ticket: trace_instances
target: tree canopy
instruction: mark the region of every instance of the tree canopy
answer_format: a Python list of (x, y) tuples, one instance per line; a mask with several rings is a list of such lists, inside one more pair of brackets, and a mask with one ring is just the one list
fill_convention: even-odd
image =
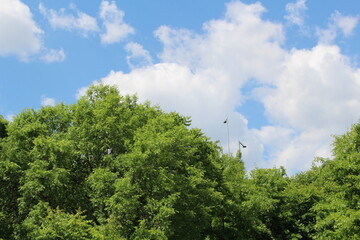
[(60, 104), (43, 107), (38, 110), (26, 109), (9, 122), (0, 116), (0, 239), (182, 239), (360, 239), (360, 123), (354, 125), (346, 135), (334, 137), (334, 159), (319, 159), (309, 171), (288, 177), (284, 168), (255, 169), (247, 173), (239, 151), (236, 156), (224, 154), (216, 142), (211, 141), (200, 129), (190, 127), (191, 120), (174, 112), (167, 113), (149, 103), (138, 103), (136, 96), (122, 96), (115, 87), (100, 85), (90, 87), (85, 95), (73, 105)]

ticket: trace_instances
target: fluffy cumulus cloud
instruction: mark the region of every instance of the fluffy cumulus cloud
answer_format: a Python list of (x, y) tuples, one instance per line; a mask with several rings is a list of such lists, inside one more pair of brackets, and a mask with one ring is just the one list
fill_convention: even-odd
[(70, 10), (69, 14), (63, 7), (59, 10), (48, 9), (44, 5), (40, 3), (39, 5), (39, 9), (41, 13), (49, 22), (51, 26), (55, 29), (61, 29), (71, 31), (79, 31), (82, 35), (86, 36), (91, 33), (93, 33), (99, 30), (98, 28), (97, 21), (95, 18), (88, 15), (78, 10), (74, 4), (69, 5)]
[[(227, 153), (227, 125), (222, 122), (229, 118), (230, 141), (229, 145), (232, 153), (239, 148), (239, 140), (248, 146), (242, 152), (248, 168), (255, 166), (268, 167), (284, 165), (291, 172), (308, 169), (315, 156), (330, 157), (331, 134), (340, 134), (345, 132), (349, 126), (359, 118), (360, 100), (360, 69), (355, 67), (336, 45), (320, 44), (310, 49), (298, 49), (286, 50), (282, 45), (285, 38), (281, 24), (264, 20), (261, 14), (266, 10), (260, 3), (248, 4), (236, 1), (227, 4), (227, 9), (223, 18), (209, 21), (203, 24), (203, 34), (198, 34), (186, 29), (174, 29), (167, 26), (161, 26), (155, 31), (155, 35), (163, 45), (163, 50), (159, 55), (160, 62), (152, 65), (147, 51), (140, 45), (132, 43), (127, 46), (128, 58), (138, 56), (144, 59), (148, 59), (147, 64), (136, 66), (128, 73), (112, 71), (100, 81), (104, 83), (117, 86), (123, 95), (137, 93), (141, 101), (150, 100), (168, 111), (177, 111), (184, 115), (192, 116), (193, 126), (202, 128), (213, 140), (218, 140)], [(255, 87), (249, 91), (264, 107), (266, 116), (271, 124), (257, 129), (248, 128), (248, 120), (237, 110), (239, 106), (245, 104), (249, 90), (244, 90), (249, 83), (256, 81)]]
[[(160, 55), (162, 62), (174, 62), (198, 71), (208, 70), (220, 73), (225, 76), (229, 77), (230, 81), (226, 83), (229, 88), (234, 89), (238, 89), (250, 78), (258, 78), (264, 81), (271, 81), (276, 77), (280, 70), (279, 64), (282, 60), (285, 52), (280, 47), (284, 39), (282, 28), (280, 24), (268, 22), (261, 19), (261, 15), (265, 10), (262, 5), (258, 3), (247, 5), (240, 2), (233, 2), (227, 5), (227, 12), (223, 19), (210, 21), (204, 24), (204, 29), (206, 33), (202, 35), (198, 35), (186, 30), (175, 30), (165, 26), (160, 27), (155, 33), (156, 37), (164, 44), (164, 50)], [(273, 67), (269, 68), (269, 62), (273, 62)]]
[(101, 36), (101, 42), (104, 44), (110, 44), (122, 41), (130, 34), (132, 34), (136, 31), (128, 24), (123, 21), (124, 16), (124, 12), (117, 8), (115, 2), (102, 1), (100, 7), (100, 17), (102, 20), (105, 28), (105, 32)]
[(351, 120), (357, 119), (358, 112), (352, 110), (360, 107), (360, 95), (358, 69), (353, 69), (350, 65), (349, 59), (342, 55), (339, 48), (336, 46), (319, 45), (309, 50), (293, 50), (288, 56), (285, 62), (285, 68), (281, 75), (275, 82), (276, 87), (267, 89), (261, 92), (261, 98), (267, 110), (268, 115), (275, 121), (285, 125), (293, 126), (300, 130), (313, 129), (317, 129), (324, 127), (335, 130), (340, 126), (349, 126)]
[(18, 0), (0, 0), (0, 56), (4, 56), (13, 55), (18, 56), (20, 59), (25, 60), (31, 55), (36, 53), (41, 50), (42, 44), (42, 31), (35, 22), (30, 11), (29, 7)]
[(259, 97), (263, 103), (267, 112), (273, 122), (293, 130), (297, 133), (288, 144), (284, 144), (278, 148), (273, 159), (278, 165), (284, 165), (290, 168), (302, 168), (301, 163), (303, 163), (305, 167), (309, 167), (309, 162), (304, 162), (304, 159), (309, 159), (315, 153), (321, 156), (330, 156), (329, 145), (331, 139), (329, 134), (341, 134), (353, 123), (359, 118), (360, 100), (360, 80), (359, 76), (360, 70), (352, 67), (348, 58), (341, 54), (340, 50), (337, 46), (319, 45), (312, 49), (306, 50), (294, 50), (290, 52), (284, 64), (285, 67), (281, 75), (275, 82), (274, 87), (270, 88), (263, 88), (258, 90)]

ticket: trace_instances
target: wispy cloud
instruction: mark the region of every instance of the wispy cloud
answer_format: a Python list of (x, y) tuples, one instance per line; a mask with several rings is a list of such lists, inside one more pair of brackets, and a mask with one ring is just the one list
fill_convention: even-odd
[(51, 26), (55, 29), (61, 29), (69, 31), (79, 31), (83, 36), (87, 36), (91, 33), (97, 32), (99, 30), (96, 18), (90, 16), (78, 10), (74, 4), (70, 5), (69, 13), (66, 9), (62, 8), (58, 10), (50, 9), (46, 8), (41, 2), (39, 5), (39, 9), (41, 13), (49, 22)]
[(286, 6), (286, 10), (287, 14), (285, 17), (285, 19), (289, 21), (291, 23), (300, 26), (298, 27), (303, 27), (304, 25), (304, 21), (305, 13), (306, 9), (307, 11), (306, 0), (297, 0), (297, 1), (292, 3), (288, 3)]
[(39, 58), (46, 63), (61, 62), (65, 60), (66, 56), (63, 50), (64, 49), (55, 50), (57, 49), (47, 49), (44, 54)]
[(325, 29), (317, 28), (316, 34), (317, 34), (319, 38), (319, 42), (323, 44), (332, 44), (334, 40), (338, 37), (339, 33), (340, 33), (345, 37), (349, 37), (358, 24), (360, 18), (359, 15), (355, 16), (347, 16), (342, 14), (338, 11), (334, 11), (336, 12), (331, 15), (328, 25), (329, 26)]
[(355, 16), (346, 16), (342, 14), (338, 11), (337, 11), (332, 15), (331, 19), (333, 22), (333, 24), (337, 26), (341, 31), (344, 36), (347, 37), (351, 35), (353, 31), (356, 27), (359, 21), (359, 15)]
[(148, 51), (144, 49), (142, 45), (139, 44), (134, 42), (130, 42), (125, 46), (125, 50), (129, 53), (126, 57), (127, 62), (130, 68), (132, 69), (139, 68), (145, 66), (151, 65), (152, 63), (152, 59)]

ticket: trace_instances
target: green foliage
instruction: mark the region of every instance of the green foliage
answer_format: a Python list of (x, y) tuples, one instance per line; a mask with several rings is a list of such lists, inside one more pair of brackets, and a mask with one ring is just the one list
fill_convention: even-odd
[(0, 232), (0, 237), (10, 236), (13, 231), (13, 223), (17, 222), (18, 211), (18, 207), (17, 198), (19, 197), (19, 193), (15, 190), (20, 186), (18, 180), (22, 174), (20, 168), (17, 164), (10, 161), (6, 161), (0, 160), (0, 227), (1, 225)]
[[(247, 182), (245, 199), (242, 203), (243, 208), (247, 213), (249, 220), (252, 224), (248, 226), (251, 237), (250, 239), (288, 239), (287, 233), (288, 229), (287, 218), (287, 213), (283, 208), (286, 198), (284, 191), (288, 185), (289, 179), (286, 177), (285, 168), (261, 169), (257, 168), (250, 172), (250, 176)], [(280, 222), (283, 224), (276, 224)]]
[(64, 239), (68, 240), (95, 239), (102, 239), (101, 234), (93, 227), (93, 223), (85, 218), (81, 211), (78, 211), (74, 214), (66, 213), (58, 208), (54, 209), (50, 208), (47, 203), (39, 202), (30, 212), (22, 224), (22, 229), (25, 234), (20, 239), (52, 240), (57, 240)]
[(73, 105), (60, 104), (35, 110), (29, 109), (22, 112), (9, 122), (0, 116), (0, 239), (97, 239), (101, 240), (138, 239), (324, 239), (359, 239), (360, 213), (359, 205), (360, 193), (360, 124), (355, 124), (347, 134), (334, 138), (334, 160), (321, 159), (308, 171), (288, 178), (284, 168), (256, 169), (246, 173), (240, 151), (235, 157), (221, 153), (221, 149), (198, 129), (190, 129), (190, 119), (175, 113), (166, 113), (148, 103), (138, 104), (136, 96), (121, 96), (114, 87), (100, 85), (90, 87), (86, 95)]
[(324, 195), (320, 202), (314, 206), (313, 210), (316, 214), (316, 220), (314, 239), (356, 239), (360, 238), (360, 165), (360, 123), (352, 126), (351, 130), (344, 135), (335, 137), (334, 148), (333, 150), (335, 158), (331, 161), (325, 161), (321, 167), (321, 174), (318, 180), (323, 186)]
[(0, 139), (3, 138), (7, 137), (7, 132), (6, 128), (8, 124), (9, 123), (5, 120), (7, 119), (2, 118), (4, 117), (0, 115)]

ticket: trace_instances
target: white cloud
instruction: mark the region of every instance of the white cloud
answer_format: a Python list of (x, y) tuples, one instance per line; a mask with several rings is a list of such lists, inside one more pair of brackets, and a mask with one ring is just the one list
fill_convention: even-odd
[(271, 160), (269, 166), (273, 165), (278, 166), (283, 166), (290, 170), (290, 173), (294, 173), (305, 170), (309, 169), (311, 166), (315, 156), (322, 157), (331, 157), (330, 145), (331, 143), (330, 131), (326, 129), (322, 128), (320, 129), (316, 129), (309, 131), (303, 131), (299, 136), (295, 137), (287, 144), (283, 146), (276, 152), (275, 156)]
[(38, 26), (33, 19), (32, 14), (28, 6), (18, 0), (0, 0), (0, 56), (4, 56), (13, 55), (18, 56), (20, 59), (25, 60), (31, 55), (37, 53), (41, 49), (42, 45), (42, 30)]
[(262, 97), (269, 116), (274, 120), (283, 124), (293, 126), (299, 129), (320, 128), (325, 126), (336, 130), (338, 126), (347, 126), (358, 117), (358, 111), (352, 111), (356, 107), (360, 107), (360, 94), (358, 70), (351, 67), (348, 59), (340, 53), (340, 49), (336, 46), (331, 46), (319, 45), (310, 50), (293, 50), (289, 55), (285, 63), (285, 69), (280, 77), (276, 82), (276, 88), (269, 89), (267, 92), (262, 92)]
[(54, 98), (50, 98), (43, 95), (41, 98), (41, 106), (54, 106), (56, 103)]
[[(265, 10), (260, 3), (247, 5), (240, 2), (232, 2), (227, 5), (227, 11), (224, 19), (210, 21), (204, 24), (205, 34), (201, 35), (194, 34), (187, 30), (175, 30), (165, 26), (160, 27), (155, 33), (156, 37), (164, 44), (164, 50), (159, 56), (163, 62), (173, 62), (188, 66), (191, 69), (196, 67), (198, 69), (210, 69), (218, 71), (232, 79), (231, 88), (239, 89), (247, 79), (252, 77), (270, 81), (278, 74), (281, 68), (279, 62), (281, 62), (285, 52), (280, 47), (284, 39), (282, 25), (261, 20), (261, 15)], [(273, 62), (273, 67), (269, 68), (269, 62)]]
[(340, 13), (341, 12), (336, 11), (332, 16), (332, 20), (336, 26), (340, 29), (345, 37), (346, 37), (350, 36), (357, 25), (359, 20), (359, 16), (345, 16)]
[[(122, 94), (132, 94), (137, 93), (141, 101), (148, 100), (160, 104), (162, 108), (168, 111), (176, 110), (181, 114), (191, 116), (193, 120), (193, 126), (202, 128), (213, 140), (221, 140), (222, 147), (227, 153), (227, 131), (224, 119), (229, 118), (231, 152), (237, 150), (239, 140), (248, 146), (242, 153), (248, 168), (255, 166), (268, 167), (283, 165), (291, 172), (307, 169), (316, 155), (330, 157), (331, 134), (341, 134), (359, 118), (360, 100), (360, 69), (352, 67), (347, 57), (342, 54), (338, 46), (321, 44), (311, 49), (295, 49), (288, 51), (281, 47), (284, 37), (281, 24), (263, 20), (261, 16), (265, 9), (260, 3), (246, 4), (236, 1), (228, 4), (224, 18), (206, 22), (203, 27), (205, 33), (197, 34), (185, 29), (174, 29), (162, 25), (154, 34), (163, 43), (164, 49), (159, 55), (160, 63), (135, 68), (129, 73), (111, 71), (101, 82), (117, 86)], [(259, 86), (254, 92), (264, 106), (269, 122), (273, 125), (265, 126), (260, 129), (249, 129), (247, 119), (235, 109), (242, 104), (246, 104), (241, 88), (254, 78)], [(141, 47), (128, 46), (130, 52), (147, 52)], [(267, 156), (267, 161), (263, 161), (263, 156)]]
[(331, 45), (336, 38), (337, 38), (339, 31), (341, 32), (344, 37), (350, 37), (353, 31), (356, 27), (359, 21), (359, 15), (355, 16), (345, 16), (340, 13), (341, 12), (335, 11), (335, 13), (331, 15), (328, 25), (328, 28), (326, 29), (317, 28), (316, 34), (318, 35), (319, 39), (319, 43)]
[(277, 150), (281, 148), (290, 142), (296, 133), (293, 129), (287, 127), (279, 126), (273, 125), (275, 126), (264, 126), (260, 129), (253, 129), (252, 131), (260, 142), (267, 146), (269, 148), (269, 152), (272, 154)]
[(39, 5), (39, 9), (42, 15), (46, 17), (50, 24), (54, 29), (61, 29), (69, 31), (80, 31), (83, 36), (87, 36), (89, 34), (99, 31), (96, 19), (76, 9), (75, 5), (70, 5), (70, 9), (75, 13), (67, 13), (64, 7), (57, 11), (52, 9), (47, 9), (41, 2)]
[(292, 3), (288, 3), (286, 6), (286, 10), (287, 14), (285, 17), (285, 19), (289, 21), (290, 23), (303, 27), (304, 23), (304, 14), (307, 9), (306, 4), (306, 0), (297, 0), (296, 2)]
[(139, 44), (134, 42), (130, 42), (125, 46), (125, 50), (129, 53), (128, 54), (126, 58), (128, 64), (131, 69), (137, 68), (150, 65), (152, 64), (152, 59), (148, 51), (144, 49), (142, 45)]
[(64, 61), (66, 57), (65, 53), (64, 53), (63, 49), (57, 50), (53, 49), (49, 49), (48, 51), (47, 49), (43, 56), (39, 57), (42, 58), (40, 59), (47, 63), (60, 62)]
[(274, 151), (275, 157), (271, 160), (277, 165), (284, 165), (293, 169), (303, 170), (310, 166), (310, 158), (316, 154), (321, 154), (322, 157), (331, 157), (330, 150), (331, 134), (343, 134), (351, 124), (356, 122), (359, 118), (360, 100), (360, 70), (352, 67), (347, 57), (341, 54), (340, 49), (336, 46), (319, 45), (309, 50), (294, 50), (290, 52), (285, 62), (285, 69), (275, 83), (273, 88), (263, 88), (258, 90), (258, 95), (264, 105), (268, 115), (271, 119), (277, 125), (294, 129), (297, 133), (287, 144), (283, 144)]
[[(88, 88), (87, 86), (83, 86), (85, 87), (80, 87), (82, 88), (78, 89), (75, 95), (76, 99), (79, 99), (87, 93), (85, 92), (89, 89)], [(96, 82), (91, 83), (94, 84), (94, 85), (98, 83)]]
[(337, 36), (337, 30), (335, 26), (333, 25), (329, 25), (327, 29), (323, 29), (319, 28), (316, 29), (316, 33), (319, 38), (319, 44), (331, 45)]
[(116, 2), (102, 1), (100, 7), (100, 17), (103, 21), (103, 24), (106, 30), (101, 36), (101, 42), (104, 44), (110, 44), (122, 41), (130, 34), (133, 34), (135, 31), (130, 25), (125, 23), (123, 19), (124, 17), (124, 12), (118, 9), (115, 3)]

